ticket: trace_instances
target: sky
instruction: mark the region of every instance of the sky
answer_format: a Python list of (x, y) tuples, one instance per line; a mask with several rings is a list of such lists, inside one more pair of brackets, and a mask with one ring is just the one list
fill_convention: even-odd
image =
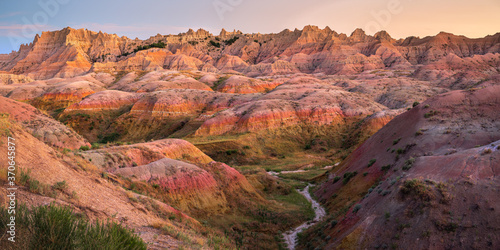
[(371, 35), (380, 30), (386, 30), (394, 38), (435, 35), (442, 31), (463, 35), (473, 38), (482, 37), (500, 32), (500, 0), (317, 0), (169, 0), (88, 0), (84, 1), (72, 0), (0, 0), (0, 53), (9, 53), (13, 50), (18, 50), (21, 44), (32, 42), (35, 35), (45, 31), (59, 30), (65, 27), (80, 28), (117, 34), (121, 36), (144, 39), (157, 34), (177, 34), (188, 30), (202, 28), (217, 35), (223, 27), (227, 30), (240, 30), (245, 33), (277, 33), (287, 28), (292, 30), (296, 28), (302, 29), (306, 25), (316, 25), (323, 29), (326, 25), (340, 33), (350, 34), (355, 28), (361, 28)]

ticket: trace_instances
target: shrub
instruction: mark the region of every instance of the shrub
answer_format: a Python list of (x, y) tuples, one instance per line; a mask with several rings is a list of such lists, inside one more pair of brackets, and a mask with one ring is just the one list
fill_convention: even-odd
[(418, 136), (423, 135), (423, 132), (420, 128), (415, 134), (415, 136)]
[(30, 173), (31, 175), (31, 170), (29, 169), (25, 172), (21, 167), (20, 169), (20, 185), (25, 186), (31, 178)]
[(413, 107), (415, 107), (419, 105), (420, 103), (416, 101), (413, 103)]
[(338, 223), (338, 221), (337, 220), (333, 220), (332, 222), (331, 220), (330, 226), (331, 228), (335, 227)]
[(391, 216), (390, 212), (386, 212), (385, 215), (385, 219), (388, 220), (389, 220), (390, 216)]
[(492, 150), (488, 148), (489, 149), (485, 149), (481, 154), (482, 155), (491, 154), (492, 152)]
[(67, 183), (65, 182), (67, 181), (63, 181), (61, 182), (57, 182), (57, 183), (53, 185), (53, 189), (61, 191), (65, 191), (68, 187)]
[(78, 196), (76, 192), (77, 191), (72, 191), (71, 195), (70, 196), (71, 199), (78, 200)]
[(215, 47), (220, 48), (221, 46), (219, 42), (216, 42), (212, 40), (208, 43), (211, 43), (209, 44)]
[(385, 165), (381, 167), (381, 171), (385, 171), (384, 172), (388, 171), (391, 167), (390, 163), (389, 165)]
[(227, 150), (226, 153), (227, 155), (231, 155), (239, 153), (238, 152), (238, 150), (233, 149), (231, 150)]
[(405, 169), (405, 171), (410, 169), (413, 165), (415, 161), (415, 158), (412, 157), (406, 161), (402, 168), (404, 171)]
[[(146, 249), (146, 244), (137, 236), (131, 231), (116, 223), (102, 223), (90, 224), (88, 220), (76, 215), (69, 208), (52, 205), (35, 207), (31, 211), (27, 209), (25, 205), (19, 205), (16, 215), (16, 229), (22, 232), (22, 240), (26, 245), (28, 249)], [(6, 232), (7, 217), (0, 216), (0, 227)], [(3, 207), (0, 207), (0, 214), (7, 214), (7, 210)]]
[(357, 174), (356, 170), (355, 172), (348, 172), (344, 173), (344, 177), (343, 182), (344, 185), (347, 184), (350, 180), (351, 179), (357, 175)]
[(236, 36), (232, 38), (224, 41), (225, 44), (229, 46), (231, 45), (239, 39), (239, 38), (240, 37)]
[[(134, 53), (142, 50), (146, 50), (152, 48), (165, 48), (166, 46), (166, 44), (165, 43), (160, 41), (160, 42), (149, 44), (151, 45), (138, 46), (135, 50), (134, 48)], [(125, 55), (127, 54), (122, 54)]]
[(357, 213), (361, 208), (362, 207), (361, 204), (357, 204), (353, 209), (353, 213)]
[(88, 146), (81, 146), (79, 150), (82, 151), (86, 151), (90, 150), (90, 147)]
[(29, 187), (28, 187), (30, 192), (36, 193), (40, 192), (40, 182), (37, 180), (30, 180), (29, 183)]
[(455, 232), (458, 227), (458, 225), (457, 223), (449, 222), (435, 221), (435, 226), (436, 226), (438, 230), (443, 231), (451, 232)]
[(414, 179), (410, 180), (406, 180), (403, 185), (400, 189), (400, 192), (404, 195), (409, 195), (414, 196), (414, 197), (424, 201), (429, 201), (433, 198), (433, 194), (431, 190), (421, 181), (417, 179)]
[(334, 176), (333, 183), (339, 182), (338, 181), (342, 178), (340, 176), (336, 176), (335, 178)]
[(395, 145), (399, 143), (402, 138), (399, 138), (393, 141), (393, 145)]
[(429, 118), (437, 114), (437, 111), (431, 111), (429, 112), (424, 114), (425, 119), (426, 118)]
[(117, 140), (120, 136), (120, 134), (116, 133), (112, 133), (110, 134), (109, 134), (103, 137), (99, 142), (99, 143), (103, 143), (105, 144), (109, 142), (113, 142)]
[(369, 162), (367, 167), (369, 168), (370, 167), (376, 163), (374, 162), (378, 161), (375, 159), (371, 159)]

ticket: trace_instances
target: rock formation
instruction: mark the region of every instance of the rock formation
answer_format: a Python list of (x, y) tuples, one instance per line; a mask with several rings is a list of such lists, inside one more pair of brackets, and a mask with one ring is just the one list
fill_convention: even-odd
[[(157, 35), (145, 40), (132, 40), (128, 38), (84, 29), (76, 30), (69, 27), (59, 31), (45, 32), (35, 38), (31, 44), (21, 46), (19, 51), (0, 56), (0, 70), (16, 74), (23, 74), (36, 79), (46, 79), (56, 77), (72, 77), (90, 72), (113, 71), (135, 71), (139, 70), (152, 71), (164, 69), (179, 70), (198, 70), (208, 72), (244, 72), (250, 76), (265, 75), (287, 74), (300, 72), (350, 75), (373, 69), (410, 69), (436, 63), (451, 55), (464, 60), (477, 56), (500, 53), (500, 34), (474, 39), (442, 32), (437, 35), (423, 38), (409, 37), (405, 39), (395, 40), (385, 31), (378, 32), (374, 36), (366, 35), (363, 30), (357, 29), (349, 36), (335, 32), (328, 27), (321, 29), (315, 26), (307, 26), (300, 30), (285, 30), (277, 34), (244, 34), (238, 31), (232, 32), (223, 31), (216, 37), (204, 30), (192, 31), (176, 35)], [(436, 75), (436, 80), (444, 79), (447, 75)]]

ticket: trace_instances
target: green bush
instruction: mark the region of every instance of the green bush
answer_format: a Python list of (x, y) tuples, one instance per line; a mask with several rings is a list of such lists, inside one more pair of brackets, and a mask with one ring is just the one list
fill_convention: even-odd
[(339, 182), (338, 181), (342, 178), (340, 176), (336, 176), (335, 178), (334, 176), (333, 183)]
[(238, 150), (232, 149), (231, 150), (227, 150), (226, 153), (227, 155), (231, 155), (239, 153), (238, 152)]
[(330, 222), (330, 226), (331, 228), (335, 227), (338, 223), (338, 221), (336, 220), (334, 220)]
[(357, 173), (356, 171), (354, 172), (346, 172), (344, 175), (343, 183), (344, 185), (348, 183), (350, 180), (351, 179), (358, 174)]
[(66, 182), (67, 181), (63, 181), (61, 182), (57, 182), (57, 183), (53, 185), (53, 188), (57, 190), (64, 191), (68, 188), (68, 186)]
[[(26, 206), (22, 205), (18, 206), (16, 213), (16, 230), (23, 233), (16, 238), (16, 244), (24, 244), (23, 247), (30, 249), (133, 249), (146, 249), (146, 244), (137, 236), (131, 231), (121, 225), (114, 223), (101, 223), (91, 224), (84, 218), (73, 213), (71, 209), (52, 204), (48, 206), (41, 206), (28, 210)], [(7, 209), (3, 205), (0, 209), (0, 229), (7, 232), (8, 216)], [(1, 241), (6, 244), (5, 236)]]
[(353, 213), (357, 213), (361, 208), (361, 204), (357, 204), (353, 209)]
[(211, 43), (209, 44), (215, 47), (220, 48), (221, 46), (219, 42), (216, 42), (212, 40), (208, 43)]
[[(146, 50), (152, 48), (165, 48), (166, 46), (166, 44), (160, 41), (161, 42), (155, 43), (153, 43), (149, 45), (139, 46), (135, 49), (134, 48), (134, 53), (142, 50)], [(127, 54), (122, 54), (125, 55)]]
[(391, 165), (389, 164), (387, 165), (385, 165), (381, 167), (381, 171), (385, 171), (384, 172), (388, 171), (391, 167)]
[(393, 145), (395, 145), (399, 143), (402, 138), (399, 138), (393, 141)]
[(400, 188), (400, 192), (404, 195), (407, 196), (412, 196), (417, 199), (419, 199), (423, 201), (429, 201), (434, 198), (434, 196), (430, 188), (425, 185), (421, 180), (416, 179), (412, 179), (411, 180), (407, 180), (402, 184), (404, 185)]
[(404, 171), (405, 169), (405, 171), (410, 169), (413, 165), (415, 161), (415, 158), (411, 157), (411, 158), (407, 160), (402, 168)]
[(367, 167), (371, 167), (377, 160), (375, 159), (371, 159), (369, 162)]
[(109, 134), (103, 137), (99, 142), (99, 143), (103, 143), (105, 144), (109, 142), (113, 142), (117, 140), (120, 136), (120, 134), (116, 133), (112, 133), (110, 134)]
[(424, 118), (429, 118), (435, 115), (437, 115), (438, 112), (436, 111), (431, 111), (429, 112), (424, 114)]
[(231, 45), (239, 39), (240, 38), (236, 36), (232, 38), (224, 41), (225, 44), (229, 46)]

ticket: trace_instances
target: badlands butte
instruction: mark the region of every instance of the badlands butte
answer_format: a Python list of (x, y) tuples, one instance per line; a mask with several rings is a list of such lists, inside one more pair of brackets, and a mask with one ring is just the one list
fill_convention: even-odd
[[(316, 217), (310, 203), (298, 192), (312, 182), (311, 195), (324, 206), (328, 215), (298, 235), (296, 249), (500, 249), (500, 33), (475, 39), (443, 32), (435, 36), (394, 39), (385, 30), (369, 36), (359, 28), (349, 35), (337, 33), (328, 27), (305, 26), (302, 30), (285, 30), (276, 34), (247, 34), (222, 30), (217, 36), (202, 29), (174, 35), (158, 35), (142, 40), (87, 30), (67, 28), (37, 35), (32, 42), (9, 54), (0, 55), (0, 160), (7, 163), (7, 136), (17, 140), (17, 165), (20, 170), (18, 201), (31, 207), (51, 204), (68, 207), (92, 222), (110, 220), (132, 229), (151, 249), (177, 248), (192, 249), (282, 249), (287, 247), (282, 234)], [(19, 249), (27, 245), (12, 245), (3, 237), (0, 244), (5, 249)], [(0, 202), (6, 206), (7, 189), (1, 188)], [(2, 169), (0, 182), (6, 188), (7, 171)], [(30, 238), (28, 230), (19, 239)]]

